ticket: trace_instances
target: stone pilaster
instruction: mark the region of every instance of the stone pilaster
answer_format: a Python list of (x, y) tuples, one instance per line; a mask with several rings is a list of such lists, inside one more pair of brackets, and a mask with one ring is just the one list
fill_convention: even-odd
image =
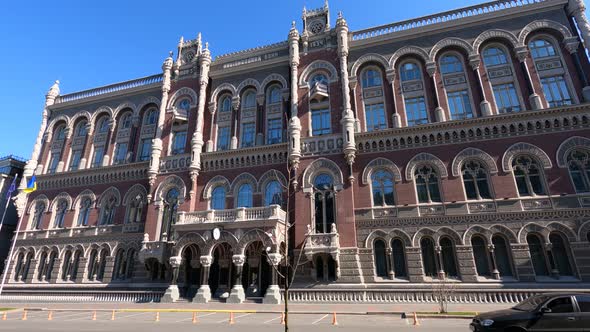
[(86, 280), (86, 276), (88, 272), (88, 266), (87, 268), (88, 263), (88, 259), (84, 257), (80, 257), (79, 262), (78, 268), (76, 276), (76, 283), (81, 283), (85, 281)]
[(583, 0), (570, 0), (567, 6), (568, 14), (575, 18), (576, 22), (581, 33), (581, 36), (584, 44), (587, 49), (590, 49), (590, 24), (587, 17), (585, 13), (586, 7)]
[(485, 90), (483, 82), (480, 71), (480, 64), (481, 62), (479, 54), (472, 54), (469, 58), (470, 64), (473, 70), (477, 80), (478, 87), (482, 96), (482, 102), (480, 103), (480, 107), (481, 115), (485, 117), (486, 116), (492, 116), (492, 110), (490, 102), (486, 98)]
[(109, 256), (104, 259), (106, 259), (104, 271), (102, 279), (102, 283), (108, 284), (112, 281), (114, 270), (115, 257)]
[(210, 268), (213, 261), (213, 256), (200, 256), (201, 270), (201, 285), (197, 293), (193, 299), (193, 303), (207, 303), (211, 300), (212, 294), (211, 296), (211, 291), (208, 283)]
[(535, 273), (531, 258), (530, 256), (528, 244), (511, 244), (510, 246), (511, 248), (514, 266), (516, 267), (516, 273), (519, 281), (524, 282), (535, 282)]
[(169, 262), (172, 269), (172, 279), (170, 284), (162, 298), (161, 302), (165, 303), (169, 303), (176, 302), (180, 298), (180, 294), (179, 289), (177, 284), (180, 266), (181, 266), (183, 260), (181, 256), (173, 256), (175, 257), (170, 257)]
[[(293, 22), (292, 27), (289, 33), (288, 38), (290, 57), (291, 79), (290, 87), (291, 91), (291, 103), (290, 118), (288, 122), (289, 142), (289, 159), (294, 169), (298, 169), (299, 162), (301, 155), (301, 145), (300, 141), (301, 137), (301, 126), (298, 114), (298, 82), (299, 50), (299, 42), (300, 36), (295, 26), (295, 22)], [(295, 187), (298, 184), (294, 183)]]
[(542, 101), (540, 97), (535, 90), (532, 77), (526, 61), (529, 53), (528, 47), (524, 46), (520, 46), (515, 49), (516, 56), (521, 64), (521, 69), (525, 75), (525, 79), (528, 87), (532, 94), (529, 97), (529, 101), (533, 110), (538, 110), (544, 108)]
[(52, 270), (50, 275), (50, 279), (49, 282), (53, 284), (56, 284), (59, 280), (61, 268), (62, 259), (56, 258), (54, 261)]
[(234, 304), (242, 303), (245, 299), (245, 294), (242, 283), (242, 274), (243, 268), (245, 261), (245, 255), (235, 255), (231, 258), (236, 269), (234, 285), (227, 300), (227, 303), (236, 303)]
[(424, 270), (423, 263), (421, 255), (421, 247), (407, 247), (406, 250), (408, 275), (409, 281), (413, 283), (417, 283), (424, 282)]
[(35, 281), (37, 281), (33, 279), (37, 276), (38, 266), (38, 260), (36, 259), (31, 259), (29, 266), (28, 272), (25, 278), (22, 278), (28, 283), (32, 283)]
[(462, 281), (467, 282), (477, 282), (477, 272), (474, 259), (472, 247), (469, 245), (457, 245), (456, 248), (457, 265), (459, 274)]
[(264, 296), (263, 301), (264, 304), (281, 304), (281, 298), (280, 287), (278, 284), (278, 273), (279, 265), (282, 260), (282, 255), (277, 253), (268, 254), (267, 258), (272, 270), (272, 276), (271, 283), (268, 288)]

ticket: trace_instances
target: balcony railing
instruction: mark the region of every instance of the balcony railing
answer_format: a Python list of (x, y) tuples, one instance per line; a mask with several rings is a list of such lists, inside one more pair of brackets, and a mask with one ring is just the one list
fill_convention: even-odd
[(307, 235), (305, 247), (304, 252), (308, 260), (313, 261), (313, 256), (320, 253), (332, 255), (334, 260), (338, 261), (338, 259), (340, 248), (339, 235), (336, 228), (335, 224), (332, 224), (332, 228), (330, 233), (320, 233), (316, 234), (310, 233)]
[(286, 222), (286, 212), (278, 205), (272, 205), (267, 207), (241, 208), (226, 210), (214, 210), (191, 212), (180, 212), (176, 225), (202, 224), (209, 223), (230, 223), (237, 222), (260, 221), (273, 221)]

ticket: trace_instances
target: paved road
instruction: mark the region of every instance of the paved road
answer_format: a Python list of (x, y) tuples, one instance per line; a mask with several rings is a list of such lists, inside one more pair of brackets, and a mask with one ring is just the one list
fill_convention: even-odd
[[(234, 314), (235, 325), (229, 325), (229, 313), (199, 313), (197, 317), (198, 321), (194, 326), (192, 322), (192, 313), (160, 313), (160, 322), (155, 322), (155, 312), (126, 312), (116, 313), (116, 321), (111, 321), (111, 312), (97, 312), (97, 321), (92, 321), (92, 312), (54, 312), (52, 321), (48, 321), (48, 311), (32, 311), (27, 314), (27, 320), (22, 322), (22, 312), (13, 312), (9, 313), (6, 321), (0, 320), (0, 331), (52, 331), (73, 332), (94, 331), (127, 332), (139, 329), (143, 332), (161, 332), (163, 328), (170, 331), (179, 332), (200, 330), (211, 331), (233, 331), (238, 330), (246, 332), (271, 331), (282, 331), (281, 316), (276, 314), (258, 314), (238, 313)], [(463, 319), (444, 320), (440, 319), (427, 319), (421, 320), (421, 326), (417, 327), (411, 325), (412, 321), (407, 321), (396, 315), (337, 315), (338, 326), (332, 326), (332, 316), (323, 314), (290, 315), (290, 323), (291, 331), (317, 332), (340, 331), (417, 331), (468, 332), (469, 320)]]

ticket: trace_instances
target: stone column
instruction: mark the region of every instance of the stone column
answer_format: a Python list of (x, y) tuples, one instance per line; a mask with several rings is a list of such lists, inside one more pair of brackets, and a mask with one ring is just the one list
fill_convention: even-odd
[(482, 101), (480, 104), (480, 110), (483, 117), (492, 115), (491, 104), (487, 101), (484, 87), (480, 71), (480, 64), (481, 62), (479, 54), (474, 54), (469, 57), (470, 64), (476, 76), (477, 80), (478, 87), (482, 96)]
[(531, 75), (528, 66), (526, 62), (529, 52), (528, 48), (525, 46), (520, 46), (515, 49), (516, 55), (521, 64), (521, 68), (525, 76), (525, 79), (527, 83), (528, 88), (531, 92), (531, 95), (529, 97), (529, 101), (533, 110), (538, 110), (544, 108), (542, 101), (539, 95), (536, 93)]
[(586, 7), (583, 0), (569, 0), (567, 7), (568, 14), (575, 18), (578, 27), (581, 33), (581, 37), (586, 48), (590, 50), (590, 24), (587, 17), (585, 13)]
[(169, 303), (176, 302), (180, 297), (180, 293), (177, 284), (178, 277), (179, 273), (179, 269), (182, 264), (182, 256), (174, 256), (169, 258), (169, 262), (172, 269), (172, 277), (171, 282), (160, 302)]
[(233, 255), (232, 258), (233, 263), (236, 268), (236, 272), (235, 276), (234, 285), (231, 290), (229, 298), (227, 299), (227, 303), (232, 303), (237, 304), (242, 303), (245, 299), (245, 294), (242, 283), (242, 276), (243, 266), (245, 262), (245, 255)]
[(438, 90), (438, 85), (436, 79), (436, 75), (437, 66), (435, 62), (428, 62), (426, 65), (427, 72), (432, 79), (433, 84), (434, 88), (434, 92), (435, 114), (435, 120), (438, 122), (443, 122), (447, 121), (446, 115), (444, 109), (440, 105), (440, 98)]
[(571, 56), (575, 66), (576, 72), (583, 86), (582, 94), (583, 94), (584, 101), (590, 101), (590, 86), (587, 75), (583, 67), (578, 53), (579, 43), (577, 37), (573, 37), (570, 39), (565, 41), (565, 48), (567, 49)]
[(489, 244), (488, 247), (488, 249), (491, 261), (492, 269), (492, 277), (497, 280), (500, 280), (500, 273), (497, 267), (497, 264), (495, 254), (495, 247), (493, 244)]
[(386, 249), (386, 259), (388, 272), (389, 278), (393, 280), (395, 278), (394, 263), (393, 256), (392, 252), (393, 253), (391, 248), (387, 248), (389, 249)]
[(270, 286), (269, 286), (263, 299), (263, 304), (281, 304), (281, 298), (280, 287), (278, 284), (278, 273), (279, 265), (282, 260), (282, 255), (277, 253), (268, 254), (267, 258), (272, 270), (272, 277)]
[(210, 268), (213, 261), (213, 256), (200, 256), (201, 270), (201, 285), (198, 291), (193, 300), (193, 303), (208, 303), (212, 297), (210, 288), (208, 284), (209, 274)]
[(392, 69), (387, 71), (387, 78), (391, 86), (392, 92), (393, 105), (392, 124), (393, 128), (401, 128), (402, 126), (401, 119), (397, 110), (397, 96), (395, 82), (395, 76), (396, 74), (394, 69)]
[(436, 246), (435, 249), (436, 257), (435, 262), (436, 260), (436, 266), (438, 271), (438, 275), (439, 279), (443, 280), (446, 279), (446, 274), (444, 270), (444, 267), (442, 255), (442, 249), (440, 246)]
[(545, 252), (547, 256), (549, 262), (549, 266), (548, 267), (550, 270), (551, 276), (556, 279), (559, 279), (560, 275), (559, 276), (559, 271), (556, 264), (556, 260), (553, 253), (552, 248), (552, 243), (545, 243)]
[[(298, 114), (298, 84), (299, 48), (299, 42), (300, 36), (295, 26), (294, 20), (288, 36), (290, 58), (291, 78), (290, 89), (291, 87), (291, 101), (290, 120), (288, 121), (289, 143), (289, 159), (295, 171), (297, 171), (301, 154), (301, 145), (300, 141), (301, 137), (301, 126)], [(294, 183), (295, 187), (298, 183)]]
[(155, 136), (153, 140), (150, 163), (148, 173), (150, 188), (148, 192), (148, 200), (151, 200), (152, 188), (155, 182), (159, 169), (161, 154), (163, 148), (162, 137), (165, 122), (167, 102), (168, 103), (169, 92), (171, 88), (171, 70), (173, 65), (172, 52), (165, 60), (162, 66), (163, 73), (162, 94), (161, 103), (159, 109), (159, 113)]
[(230, 129), (233, 123), (233, 127), (232, 136), (230, 142), (230, 150), (234, 150), (238, 148), (238, 136), (237, 138), (238, 133), (239, 121), (238, 112), (240, 108), (240, 96), (234, 96), (232, 99), (232, 114), (230, 127)]

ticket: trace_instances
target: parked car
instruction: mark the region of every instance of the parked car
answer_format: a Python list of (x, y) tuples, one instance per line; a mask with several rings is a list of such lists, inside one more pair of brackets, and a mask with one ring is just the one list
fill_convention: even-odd
[(547, 294), (535, 295), (522, 302), (510, 309), (490, 312), (481, 314), (475, 317), (470, 325), (471, 331), (482, 332), (491, 332), (496, 331), (517, 332), (566, 331), (577, 331), (590, 332), (590, 294), (576, 293), (549, 293)]

